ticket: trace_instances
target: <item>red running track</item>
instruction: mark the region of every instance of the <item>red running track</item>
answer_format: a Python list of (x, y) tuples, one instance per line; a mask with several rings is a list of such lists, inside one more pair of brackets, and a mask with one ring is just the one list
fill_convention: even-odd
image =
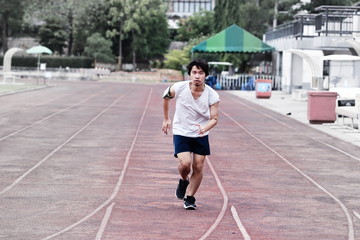
[(59, 82), (56, 87), (0, 97), (1, 104), (0, 109), (0, 239), (278, 239), (355, 239), (359, 237), (360, 173), (360, 149), (293, 120), (221, 91), (220, 116), (219, 125), (209, 134), (213, 153), (206, 161), (204, 180), (197, 194), (198, 211), (185, 211), (182, 207), (182, 202), (175, 198), (174, 193), (178, 179), (176, 159), (172, 156), (172, 137), (163, 135), (161, 131), (162, 115), (162, 93), (165, 85), (88, 82)]

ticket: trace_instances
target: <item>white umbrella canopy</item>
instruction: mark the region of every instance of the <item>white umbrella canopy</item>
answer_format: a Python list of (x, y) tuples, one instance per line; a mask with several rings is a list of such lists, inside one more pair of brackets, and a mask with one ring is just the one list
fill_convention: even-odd
[(40, 46), (35, 46), (25, 51), (29, 54), (43, 54), (41, 53), (51, 54), (53, 53), (50, 49), (44, 46), (38, 45)]
[(40, 65), (40, 55), (44, 53), (48, 54), (52, 54), (53, 52), (48, 48), (44, 46), (38, 45), (40, 46), (35, 46), (27, 50), (26, 49), (26, 53), (31, 54), (37, 54), (38, 56), (38, 60), (37, 67), (39, 71)]

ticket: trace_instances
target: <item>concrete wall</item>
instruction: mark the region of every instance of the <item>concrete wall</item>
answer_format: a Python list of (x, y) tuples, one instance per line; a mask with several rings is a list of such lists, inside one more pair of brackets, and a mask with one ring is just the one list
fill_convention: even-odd
[(292, 56), (291, 67), (291, 76), (290, 81), (291, 79), (291, 84), (292, 88), (302, 88), (302, 84), (304, 69), (303, 59), (299, 56), (298, 55), (294, 55)]
[(287, 93), (291, 93), (293, 89), (304, 89), (308, 90), (312, 88), (312, 81), (313, 77), (317, 77), (322, 76), (323, 67), (323, 63), (322, 59), (323, 53), (322, 51), (314, 50), (301, 50), (300, 54), (298, 53), (294, 53), (291, 50), (283, 52), (282, 73), (282, 87), (283, 91)]
[(286, 52), (283, 52), (282, 71), (282, 90), (287, 93), (291, 93), (291, 87), (292, 69), (292, 53), (288, 52), (284, 51)]
[(354, 39), (350, 36), (344, 36), (340, 37), (336, 36), (318, 36), (320, 37), (306, 38), (301, 39), (289, 38), (284, 38), (268, 41), (266, 43), (276, 48), (277, 51), (283, 51), (291, 49), (302, 49), (315, 50), (332, 49), (335, 55), (338, 52), (351, 54), (349, 50), (352, 47), (344, 41), (348, 39)]

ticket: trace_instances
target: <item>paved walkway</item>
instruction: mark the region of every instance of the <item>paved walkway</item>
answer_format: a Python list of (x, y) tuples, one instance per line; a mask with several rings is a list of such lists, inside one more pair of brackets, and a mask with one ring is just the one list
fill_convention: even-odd
[(254, 91), (227, 91), (227, 92), (252, 102), (261, 106), (272, 110), (309, 126), (345, 141), (360, 147), (360, 132), (356, 129), (351, 128), (350, 119), (345, 119), (345, 127), (342, 123), (326, 124), (310, 124), (307, 117), (307, 113), (308, 109), (307, 105), (307, 101), (296, 101), (291, 98), (291, 94), (287, 94), (280, 91), (273, 91), (271, 98), (256, 98)]
[(0, 97), (0, 157), (0, 239), (85, 239), (137, 239), (141, 240), (156, 239), (176, 240), (181, 239), (234, 239), (287, 240), (320, 239), (335, 240), (344, 239), (353, 240), (359, 238), (360, 226), (360, 148), (293, 119), (297, 112), (288, 117), (286, 111), (280, 114), (269, 109), (269, 103), (275, 103), (276, 97), (259, 101), (267, 104), (266, 108), (225, 91), (219, 91), (221, 99), (219, 125), (211, 131), (212, 155), (206, 159), (204, 180), (196, 196), (198, 211), (186, 211), (174, 195), (178, 179), (177, 162), (172, 155), (172, 136), (161, 133), (162, 113), (161, 95), (166, 85), (75, 81), (59, 81), (55, 87)]

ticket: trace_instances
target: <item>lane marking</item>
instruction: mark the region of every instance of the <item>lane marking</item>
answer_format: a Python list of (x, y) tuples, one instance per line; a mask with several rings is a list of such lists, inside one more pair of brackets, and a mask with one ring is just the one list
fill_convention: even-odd
[(207, 157), (206, 156), (206, 160), (216, 181), (217, 185), (221, 192), (223, 196), (223, 200), (224, 199), (222, 208), (218, 216), (215, 221), (212, 225), (205, 233), (200, 239), (201, 240), (203, 240), (207, 238), (216, 228), (219, 224), (223, 218), (225, 214), (228, 204), (228, 197), (224, 188), (209, 158)]
[(232, 214), (234, 219), (237, 224), (238, 227), (240, 231), (243, 236), (244, 240), (251, 240), (251, 239), (244, 226), (241, 221), (240, 217), (239, 217), (235, 207), (233, 206), (232, 205), (231, 210)]
[[(81, 94), (85, 92), (86, 92), (86, 90), (82, 90), (80, 91), (76, 91), (70, 94), (64, 94), (61, 96), (59, 96), (48, 101), (21, 108), (18, 109), (13, 111), (2, 113), (4, 114), (0, 114), (0, 118), (11, 115), (15, 113), (16, 113), (29, 110), (33, 108), (34, 108), (45, 105), (49, 103), (54, 102), (59, 99), (64, 98), (75, 95)], [(39, 101), (38, 97), (34, 97), (30, 100)], [(55, 84), (54, 87), (56, 86)], [(40, 100), (41, 102), (41, 99)]]
[(101, 240), (102, 236), (104, 232), (109, 219), (112, 212), (112, 209), (115, 203), (114, 201), (106, 210), (106, 212), (102, 221), (99, 229), (96, 236), (95, 240)]
[(121, 96), (106, 108), (95, 117), (91, 120), (79, 130), (69, 138), (52, 151), (46, 156), (36, 164), (19, 177), (11, 184), (5, 188), (0, 192), (0, 196), (11, 189), (20, 182), (28, 175), (51, 157), (57, 152), (61, 149), (72, 140), (89, 126), (101, 116), (110, 108), (118, 102), (123, 98), (125, 94)]
[(137, 129), (131, 145), (128, 152), (127, 153), (124, 165), (113, 192), (110, 197), (89, 214), (85, 216), (81, 219), (69, 226), (60, 231), (46, 237), (42, 240), (45, 240), (53, 238), (68, 231), (82, 223), (91, 217), (110, 203), (116, 196), (120, 190), (123, 180), (129, 164), (130, 158), (131, 155), (138, 137), (144, 118), (148, 108), (153, 89), (151, 87), (149, 95), (148, 93), (148, 98)]
[(301, 132), (295, 128), (290, 125), (287, 124), (278, 119), (271, 116), (247, 105), (241, 102), (236, 99), (232, 98), (232, 100), (246, 107), (247, 108), (252, 110), (275, 121), (293, 130), (298, 133), (311, 139), (315, 141), (325, 145), (345, 155), (358, 161), (360, 161), (360, 158), (350, 154), (334, 146), (317, 139), (307, 135), (305, 133)]
[(350, 240), (354, 240), (354, 231), (352, 219), (348, 210), (344, 204), (336, 197), (332, 194), (325, 188), (318, 183), (309, 176), (303, 172), (297, 167), (280, 154), (264, 142), (258, 138), (239, 123), (233, 118), (222, 110), (220, 108), (220, 112), (226, 116), (249, 135), (265, 147), (276, 155), (294, 169), (300, 174), (307, 179), (326, 194), (332, 198), (339, 205), (343, 211), (347, 219), (348, 223), (348, 239)]
[(359, 214), (355, 211), (353, 210), (354, 215), (359, 219), (360, 219), (360, 214)]
[(29, 110), (33, 108), (39, 107), (40, 106), (45, 105), (52, 102), (62, 98), (64, 98), (70, 95), (63, 95), (65, 96), (61, 96), (50, 100), (42, 103), (29, 106), (12, 111), (1, 114), (0, 113), (0, 118), (2, 118), (13, 114), (16, 113)]
[(27, 126), (17, 130), (16, 131), (1, 138), (0, 137), (0, 141), (2, 141), (8, 138), (26, 130), (38, 124), (55, 116), (70, 109), (83, 103), (96, 96), (101, 94), (105, 92), (106, 91), (102, 91), (102, 92), (94, 94), (83, 100), (75, 104), (69, 106), (57, 112), (51, 114)]

